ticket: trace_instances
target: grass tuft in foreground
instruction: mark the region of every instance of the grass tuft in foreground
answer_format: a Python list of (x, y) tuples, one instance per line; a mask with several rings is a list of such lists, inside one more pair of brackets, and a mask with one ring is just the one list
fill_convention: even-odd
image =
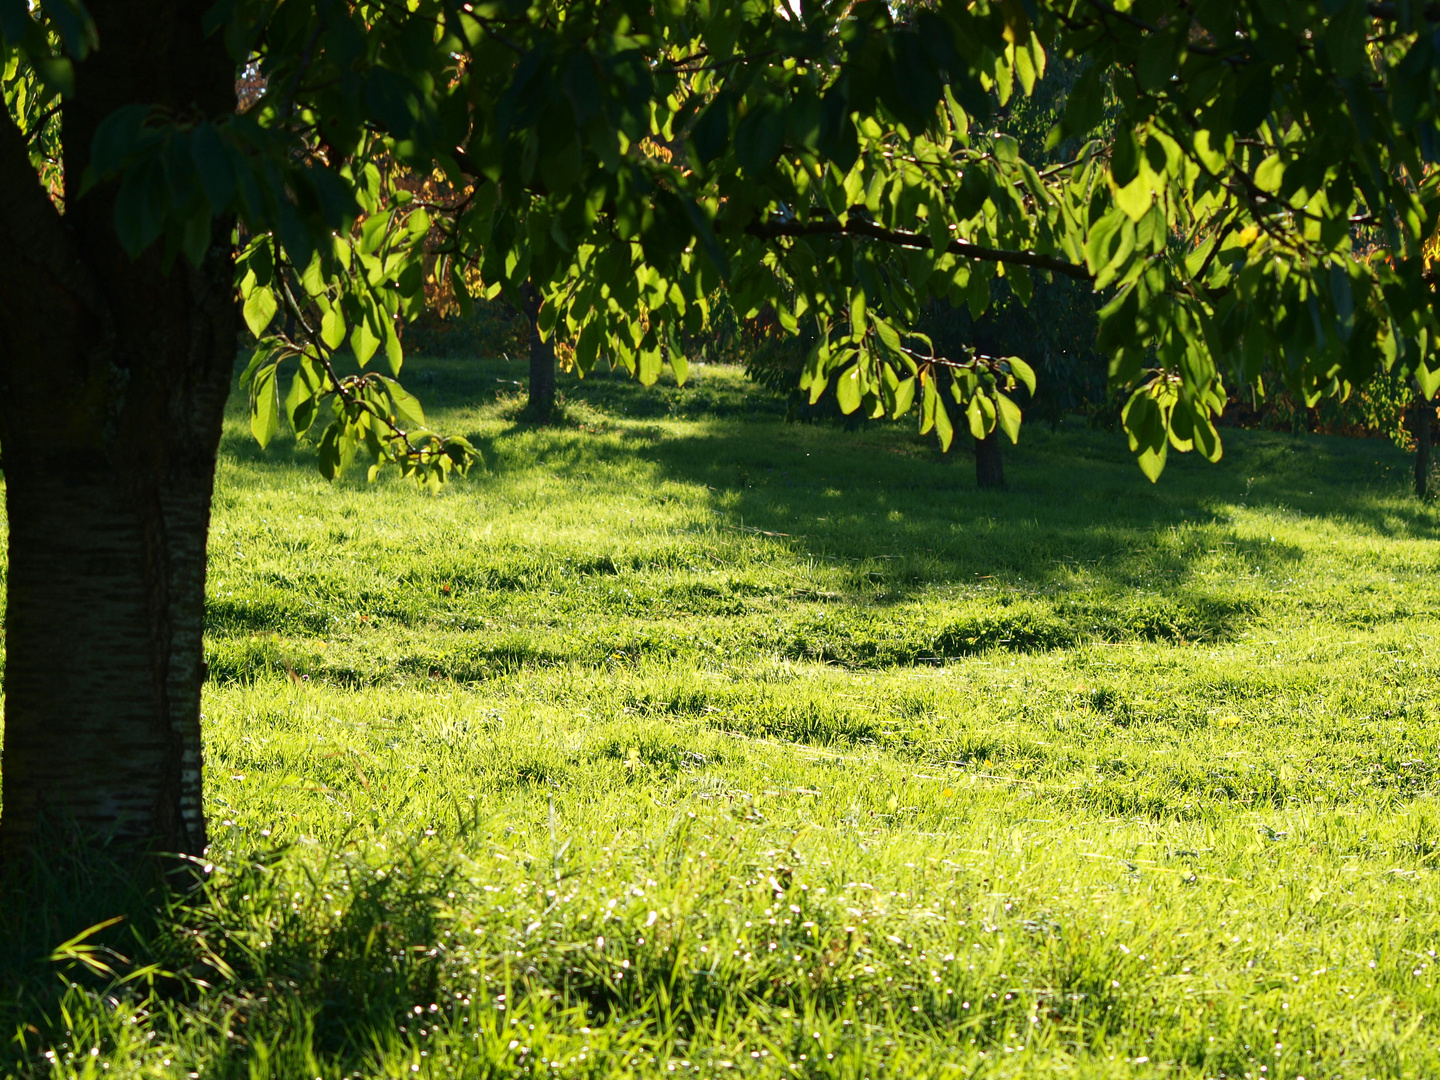
[[(323, 484), (303, 451), (258, 454), (231, 418), (213, 528), (207, 726), (213, 869), (199, 891), (145, 907), (57, 858), (48, 883), (4, 913), (7, 1070), (42, 1077), (955, 1076), (1423, 1077), (1440, 1074), (1436, 1026), (1437, 857), (1436, 512), (1404, 499), (1405, 460), (1381, 443), (1230, 433), (1221, 466), (1181, 460), (1152, 488), (1111, 435), (1028, 429), (1007, 463), (1009, 493), (976, 493), (966, 461), (942, 460), (906, 430), (786, 427), (733, 371), (701, 368), (695, 386), (647, 394), (609, 379), (572, 386), (561, 424), (518, 424), (503, 364), (426, 367), (437, 422), (483, 447), (486, 468), (435, 498), (395, 482)], [(96, 920), (125, 911), (132, 917), (58, 949)]]

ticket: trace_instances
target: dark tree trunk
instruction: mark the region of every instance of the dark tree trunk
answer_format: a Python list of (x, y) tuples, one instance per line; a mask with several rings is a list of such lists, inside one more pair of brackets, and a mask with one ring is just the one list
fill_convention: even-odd
[(1430, 497), (1429, 473), (1430, 469), (1430, 457), (1432, 441), (1431, 420), (1433, 406), (1417, 389), (1417, 395), (1412, 412), (1412, 432), (1416, 442), (1416, 451), (1414, 477), (1416, 494), (1419, 499), (1424, 500)]
[(537, 421), (548, 422), (553, 415), (557, 383), (557, 361), (553, 338), (549, 341), (542, 340), (539, 328), (541, 300), (538, 290), (528, 281), (523, 288), (522, 297), (529, 328), (529, 360), (528, 411)]
[(1005, 487), (1002, 450), (1000, 442), (1000, 431), (998, 426), (983, 439), (975, 439), (975, 461), (977, 486), (982, 489), (1000, 489)]
[(222, 114), (234, 111), (234, 69), (217, 35), (206, 40), (200, 27), (208, 2), (91, 0), (101, 48), (77, 69), (76, 93), (63, 108), (67, 213), (58, 215), (31, 172), (18, 129), (0, 112), (0, 386), (0, 446), (3, 450), (9, 535), (0, 855), (8, 859), (30, 850), (41, 832), (54, 827), (147, 850), (199, 854), (206, 844), (201, 791), (200, 697), (206, 545), (215, 462), (237, 341), (229, 222), (216, 222), (211, 250), (199, 269), (178, 258), (167, 274), (155, 249), (132, 261), (120, 248), (113, 225), (113, 184), (78, 195), (96, 124), (115, 108), (133, 102), (162, 105), (174, 113)]

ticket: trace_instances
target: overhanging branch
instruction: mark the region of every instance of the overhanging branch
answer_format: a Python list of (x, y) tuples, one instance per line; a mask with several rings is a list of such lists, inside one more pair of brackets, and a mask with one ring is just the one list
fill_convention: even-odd
[[(874, 223), (852, 217), (844, 225), (837, 220), (804, 222), (800, 221), (779, 221), (755, 222), (745, 227), (746, 234), (763, 239), (820, 235), (862, 237), (905, 248), (933, 250), (934, 245), (930, 237), (924, 234), (884, 227)], [(960, 240), (951, 240), (945, 247), (946, 252), (977, 261), (1019, 265), (1062, 274), (1079, 280), (1090, 281), (1094, 278), (1084, 266), (1041, 253), (991, 248)]]

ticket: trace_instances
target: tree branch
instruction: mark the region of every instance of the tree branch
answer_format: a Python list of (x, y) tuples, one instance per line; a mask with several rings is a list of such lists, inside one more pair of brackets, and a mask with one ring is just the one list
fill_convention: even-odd
[(27, 144), (32, 143), (43, 135), (45, 127), (49, 120), (59, 112), (61, 105), (57, 103), (47, 108), (36, 120), (29, 136)]
[[(861, 237), (911, 249), (933, 249), (932, 241), (928, 235), (883, 227), (877, 224), (852, 217), (844, 225), (835, 220), (812, 222), (790, 221), (754, 222), (746, 227), (745, 232), (760, 239), (822, 235)], [(1084, 266), (1040, 253), (989, 248), (961, 240), (953, 240), (945, 247), (947, 252), (977, 261), (1021, 265), (1062, 274), (1081, 280), (1090, 281), (1094, 278)]]
[(450, 155), (455, 161), (461, 172), (479, 182), (483, 182), (487, 179), (479, 166), (465, 149), (457, 145), (450, 151)]

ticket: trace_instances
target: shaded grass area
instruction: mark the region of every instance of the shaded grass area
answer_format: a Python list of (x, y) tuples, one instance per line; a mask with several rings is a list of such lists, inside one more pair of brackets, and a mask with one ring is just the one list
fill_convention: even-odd
[[(7, 1070), (23, 1076), (979, 1076), (1408, 1077), (1440, 1074), (1435, 1035), (1436, 862), (1440, 857), (1435, 511), (1404, 499), (1405, 460), (1384, 444), (1229, 432), (1221, 466), (1179, 460), (1151, 487), (1112, 434), (1028, 429), (1007, 463), (1011, 491), (977, 493), (967, 458), (945, 460), (905, 429), (791, 427), (733, 371), (701, 367), (694, 386), (647, 392), (611, 379), (569, 385), (563, 420), (545, 429), (521, 425), (506, 366), (437, 361), (413, 376), (439, 426), (471, 436), (487, 459), (475, 476), (434, 498), (395, 482), (323, 484), (302, 447), (259, 454), (231, 414), (212, 532), (206, 721), (213, 869), (203, 888), (58, 951), (56, 946), (105, 914), (145, 908), (93, 881), (82, 911), (38, 904), (7, 913)], [(96, 874), (55, 861), (56, 880)]]

